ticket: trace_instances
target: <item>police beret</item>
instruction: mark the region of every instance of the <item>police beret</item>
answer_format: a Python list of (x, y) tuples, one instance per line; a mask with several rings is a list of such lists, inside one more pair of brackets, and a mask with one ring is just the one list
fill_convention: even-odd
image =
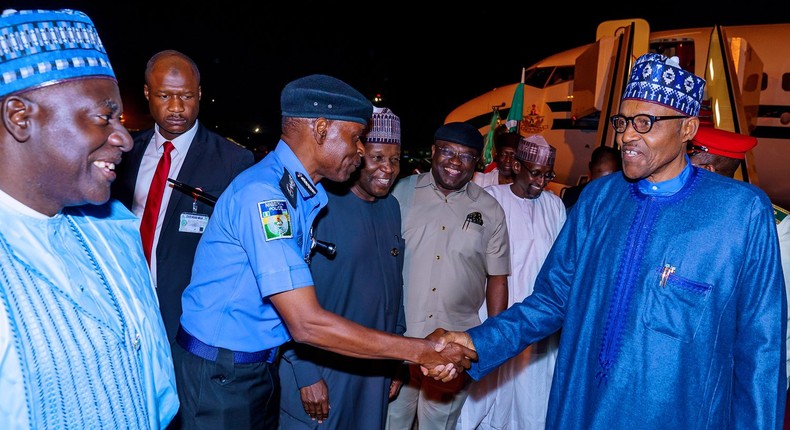
[(283, 117), (312, 118), (317, 118), (321, 117), (333, 120), (349, 121), (367, 125), (372, 116), (373, 105), (364, 95), (346, 83), (334, 77), (318, 74), (314, 74), (294, 80), (286, 85), (281, 92), (281, 109)]
[(476, 127), (464, 122), (453, 122), (442, 125), (435, 133), (433, 141), (445, 141), (454, 143), (472, 148), (480, 152), (483, 147), (483, 139), (482, 135)]
[(692, 140), (692, 144), (698, 147), (696, 149), (713, 154), (736, 159), (745, 159), (744, 153), (753, 148), (757, 143), (757, 138), (711, 127), (699, 127), (696, 135)]

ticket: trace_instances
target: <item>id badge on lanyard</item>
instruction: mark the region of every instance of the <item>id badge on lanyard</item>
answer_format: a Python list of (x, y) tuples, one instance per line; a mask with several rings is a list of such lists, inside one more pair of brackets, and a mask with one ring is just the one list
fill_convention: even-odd
[(192, 212), (183, 212), (180, 216), (179, 231), (181, 232), (202, 234), (204, 232), (210, 217), (206, 214), (197, 212), (197, 198), (194, 198), (192, 208)]

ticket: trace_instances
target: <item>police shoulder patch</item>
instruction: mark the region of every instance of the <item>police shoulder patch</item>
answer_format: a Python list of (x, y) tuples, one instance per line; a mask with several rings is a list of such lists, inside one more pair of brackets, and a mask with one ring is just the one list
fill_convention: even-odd
[(264, 232), (264, 236), (266, 241), (289, 238), (293, 237), (290, 215), (288, 211), (287, 202), (284, 200), (270, 200), (257, 203)]

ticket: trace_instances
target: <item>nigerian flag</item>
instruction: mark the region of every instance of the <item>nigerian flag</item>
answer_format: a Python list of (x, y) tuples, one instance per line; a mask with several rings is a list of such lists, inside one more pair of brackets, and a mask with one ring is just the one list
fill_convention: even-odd
[(509, 132), (519, 133), (519, 125), (523, 118), (523, 104), (524, 94), (523, 71), (522, 73), (522, 81), (516, 87), (514, 94), (512, 103), (507, 117), (506, 124)]
[(496, 130), (500, 119), (498, 107), (494, 109), (490, 123), (490, 128), (485, 138), (485, 142), (481, 161), (484, 166), (488, 166), (493, 160), (493, 151), (495, 135)]

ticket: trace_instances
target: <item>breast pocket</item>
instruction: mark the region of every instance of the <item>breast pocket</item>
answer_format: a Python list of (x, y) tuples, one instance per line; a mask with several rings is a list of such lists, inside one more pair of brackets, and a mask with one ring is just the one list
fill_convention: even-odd
[(691, 342), (694, 338), (699, 327), (704, 313), (708, 305), (712, 285), (690, 280), (672, 272), (664, 276), (665, 267), (657, 269), (655, 279), (649, 288), (647, 304), (643, 319), (644, 323), (648, 329), (671, 337), (684, 342)]

